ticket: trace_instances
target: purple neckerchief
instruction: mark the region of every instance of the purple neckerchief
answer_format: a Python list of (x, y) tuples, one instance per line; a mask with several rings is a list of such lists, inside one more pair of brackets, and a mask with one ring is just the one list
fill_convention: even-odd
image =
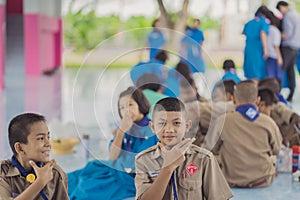
[(259, 115), (259, 111), (258, 113), (257, 107), (251, 104), (244, 104), (246, 105), (241, 105), (236, 107), (236, 111), (240, 113), (247, 119), (251, 121), (254, 121)]

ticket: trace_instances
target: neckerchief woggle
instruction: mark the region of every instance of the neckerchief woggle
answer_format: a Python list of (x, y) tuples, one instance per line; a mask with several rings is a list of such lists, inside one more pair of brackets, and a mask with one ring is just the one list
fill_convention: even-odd
[[(33, 171), (29, 172), (22, 167), (20, 163), (19, 163), (15, 157), (16, 156), (12, 156), (11, 160), (12, 162), (12, 166), (16, 167), (19, 171), (23, 177), (25, 177), (27, 182), (32, 183), (34, 182), (36, 177), (35, 173), (33, 169), (31, 170)], [(48, 199), (43, 190), (42, 189), (39, 193), (43, 198), (44, 200), (48, 200)], [(37, 164), (40, 168), (41, 167), (43, 163), (42, 162), (38, 162)]]
[(257, 107), (251, 104), (244, 104), (246, 105), (241, 105), (236, 107), (236, 111), (240, 113), (247, 119), (252, 122), (256, 120), (255, 119), (259, 116), (259, 111), (258, 113)]

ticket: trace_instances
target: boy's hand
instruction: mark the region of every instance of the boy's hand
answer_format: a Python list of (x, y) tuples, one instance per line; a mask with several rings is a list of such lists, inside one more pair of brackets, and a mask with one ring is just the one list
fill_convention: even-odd
[(37, 178), (36, 182), (37, 181), (40, 181), (43, 186), (44, 187), (51, 179), (52, 181), (53, 175), (53, 170), (52, 172), (53, 167), (55, 164), (56, 163), (55, 160), (51, 160), (42, 167), (41, 168), (37, 166), (35, 162), (31, 161), (29, 161), (29, 163), (33, 168), (36, 174)]
[(123, 117), (121, 122), (119, 128), (121, 131), (126, 132), (130, 129), (134, 122), (133, 121), (131, 118), (129, 113), (127, 112), (126, 112)]
[(168, 150), (164, 147), (161, 148), (161, 153), (164, 160), (162, 169), (163, 168), (167, 168), (173, 171), (174, 170), (185, 160), (185, 156), (184, 155), (186, 151), (189, 147), (195, 140), (195, 138), (188, 138), (184, 140), (183, 140), (177, 144), (169, 150)]

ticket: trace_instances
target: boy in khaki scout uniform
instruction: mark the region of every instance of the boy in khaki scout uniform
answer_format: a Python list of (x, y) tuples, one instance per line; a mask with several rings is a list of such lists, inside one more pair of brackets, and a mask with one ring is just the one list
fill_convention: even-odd
[(27, 113), (16, 116), (10, 123), (8, 129), (9, 135), (9, 141), (13, 154), (12, 158), (8, 160), (4, 160), (0, 162), (0, 200), (6, 200), (10, 199), (21, 200), (26, 200), (30, 199), (37, 200), (67, 200), (69, 199), (67, 191), (67, 179), (66, 175), (54, 160), (50, 160), (50, 155), (51, 147), (49, 137), (49, 131), (43, 116), (31, 113)]
[(283, 139), (283, 143), (287, 146), (300, 145), (300, 136), (297, 132), (296, 127), (300, 128), (300, 116), (287, 106), (284, 102), (285, 101), (283, 97), (281, 96), (280, 91), (280, 86), (278, 82), (275, 78), (267, 78), (265, 79), (260, 81), (259, 83), (259, 87), (262, 88), (267, 88), (273, 91), (278, 97), (279, 101), (275, 103), (271, 112), (271, 117), (275, 122), (278, 126), (281, 132)]
[(219, 200), (231, 198), (233, 195), (222, 173), (214, 156), (208, 151), (192, 144), (194, 139), (189, 138), (183, 139), (185, 134), (191, 126), (191, 122), (187, 120), (184, 106), (182, 102), (175, 98), (166, 98), (159, 101), (155, 106), (153, 116), (153, 123), (150, 124), (152, 131), (156, 134), (160, 141), (157, 145), (142, 152), (136, 156), (136, 172), (135, 183), (137, 191), (136, 198), (141, 199), (161, 200), (162, 199), (166, 200), (175, 199), (183, 200), (187, 199), (191, 200), (196, 199)]
[(277, 126), (273, 120), (265, 114), (259, 113), (256, 106), (259, 102), (258, 91), (254, 82), (247, 80), (249, 81), (243, 81), (237, 84), (234, 93), (234, 99), (236, 106), (236, 111), (217, 118), (207, 135), (204, 147), (211, 150), (216, 155), (222, 170), (228, 182), (231, 187), (243, 187), (247, 188), (256, 187), (262, 187), (270, 185), (273, 181), (275, 173), (275, 167), (273, 164), (273, 155), (277, 155), (280, 150), (282, 140), (281, 135)]

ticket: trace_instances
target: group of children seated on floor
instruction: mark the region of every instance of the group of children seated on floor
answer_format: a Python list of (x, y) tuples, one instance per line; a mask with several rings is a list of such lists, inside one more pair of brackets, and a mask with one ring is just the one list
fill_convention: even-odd
[(135, 81), (136, 87), (130, 87), (120, 94), (118, 102), (118, 109), (121, 120), (120, 124), (113, 132), (113, 138), (109, 144), (110, 152), (110, 160), (98, 160), (90, 161), (84, 168), (66, 175), (50, 157), (50, 148), (49, 131), (43, 116), (31, 113), (21, 114), (10, 121), (8, 132), (10, 145), (13, 152), (13, 158), (0, 162), (0, 199), (78, 199), (123, 199), (134, 196), (138, 199), (229, 199), (233, 196), (230, 187), (248, 188), (269, 186), (274, 180), (276, 175), (275, 162), (282, 143), (288, 147), (300, 144), (299, 136), (296, 132), (296, 128), (300, 123), (300, 116), (295, 113), (284, 103), (280, 101), (280, 89), (276, 79), (271, 78), (260, 81), (258, 85), (249, 79), (235, 84), (235, 81), (226, 79), (217, 83), (213, 90), (211, 102), (199, 95), (192, 76), (187, 75), (184, 77), (178, 72), (179, 94), (178, 98), (168, 97), (162, 93), (163, 86), (159, 77), (151, 73), (145, 73)]

